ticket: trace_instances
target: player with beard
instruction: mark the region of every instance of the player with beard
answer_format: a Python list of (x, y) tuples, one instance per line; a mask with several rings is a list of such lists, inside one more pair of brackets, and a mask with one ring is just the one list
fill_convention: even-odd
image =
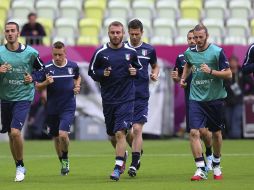
[[(212, 170), (212, 135), (210, 131), (206, 128), (200, 128), (200, 133), (203, 140), (206, 148), (206, 153), (205, 151), (206, 156), (206, 160), (207, 170)], [(180, 82), (183, 71), (184, 66), (186, 63), (185, 59), (184, 58), (184, 54), (179, 54), (176, 60), (175, 66), (173, 71), (171, 72), (171, 76), (174, 81), (174, 82), (178, 83)], [(190, 74), (186, 79), (186, 86), (184, 89), (185, 95), (185, 99), (186, 119), (186, 130), (189, 134), (190, 131), (189, 122), (189, 103), (190, 85), (192, 77), (192, 74)], [(193, 47), (196, 44), (194, 36), (194, 31), (192, 28), (187, 34), (187, 42), (189, 47)]]
[(23, 160), (23, 140), (21, 132), (30, 109), (31, 102), (33, 101), (35, 89), (33, 83), (34, 71), (42, 69), (44, 67), (39, 57), (38, 51), (28, 45), (24, 45), (18, 42), (19, 36), (20, 36), (19, 25), (14, 22), (9, 22), (5, 24), (5, 29), (4, 33), (7, 44), (0, 46), (0, 83), (1, 115), (2, 128), (0, 133), (8, 133), (9, 139), (9, 145), (16, 167), (16, 175), (14, 181), (19, 183), (25, 179), (26, 169)]
[(207, 179), (207, 173), (205, 169), (205, 164), (203, 155), (199, 129), (207, 126), (212, 133), (213, 139), (213, 171), (215, 180), (222, 180), (222, 174), (220, 164), (221, 155), (222, 137), (221, 131), (224, 127), (224, 99), (227, 95), (226, 91), (223, 85), (223, 79), (230, 79), (232, 76), (228, 61), (223, 51), (223, 49), (213, 44), (209, 44), (207, 40), (209, 36), (207, 28), (204, 25), (200, 24), (195, 26), (194, 31), (194, 37), (196, 42), (196, 46), (187, 49), (184, 54), (184, 57), (186, 61), (180, 83), (182, 87), (186, 86), (186, 79), (192, 70), (192, 80), (190, 85), (189, 108), (190, 141), (192, 151), (195, 161), (197, 169), (194, 175), (191, 179), (193, 181), (197, 181)]
[(137, 74), (138, 69), (142, 68), (142, 67), (138, 59), (136, 50), (123, 43), (124, 29), (122, 23), (115, 21), (108, 26), (108, 34), (110, 42), (105, 44), (96, 50), (91, 60), (88, 73), (92, 78), (94, 80), (100, 83), (103, 109), (103, 111), (108, 136), (115, 136), (116, 139), (115, 162), (114, 170), (110, 176), (110, 179), (117, 181), (119, 180), (121, 172), (121, 168), (124, 162), (124, 157), (127, 146), (126, 139), (127, 132), (131, 127), (133, 117), (135, 94), (135, 89), (134, 80)]

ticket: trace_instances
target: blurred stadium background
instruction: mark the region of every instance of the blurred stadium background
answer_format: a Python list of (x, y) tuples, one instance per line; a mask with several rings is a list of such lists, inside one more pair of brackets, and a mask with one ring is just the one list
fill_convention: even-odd
[(35, 12), (38, 14), (38, 21), (43, 24), (46, 30), (47, 36), (44, 40), (44, 44), (48, 45), (57, 40), (61, 40), (70, 45), (97, 45), (108, 41), (107, 32), (107, 26), (113, 20), (120, 20), (125, 26), (131, 18), (138, 18), (142, 20), (145, 27), (144, 40), (152, 44), (177, 45), (186, 43), (186, 32), (200, 21), (204, 23), (208, 28), (210, 32), (210, 41), (220, 44), (246, 45), (253, 42), (254, 32), (254, 20), (253, 9), (254, 5), (253, 0), (0, 0), (0, 29), (2, 29), (6, 20), (13, 20), (17, 22), (22, 26), (27, 20), (28, 13)]
[[(87, 66), (93, 52), (97, 46), (108, 41), (107, 31), (107, 27), (109, 23), (115, 20), (119, 20), (126, 26), (129, 20), (133, 18), (138, 18), (142, 20), (144, 25), (144, 33), (143, 40), (155, 46), (161, 67), (160, 83), (150, 83), (151, 87), (150, 114), (149, 121), (144, 129), (144, 134), (153, 137), (159, 138), (163, 136), (170, 137), (175, 135), (184, 123), (184, 105), (183, 90), (173, 84), (172, 80), (168, 77), (169, 73), (173, 66), (177, 55), (186, 49), (186, 33), (198, 23), (202, 22), (207, 26), (210, 36), (208, 41), (221, 45), (224, 49), (228, 57), (233, 54), (238, 56), (241, 64), (249, 44), (254, 42), (254, 0), (0, 0), (0, 43), (5, 44), (3, 33), (4, 25), (6, 21), (14, 21), (20, 24), (21, 28), (27, 21), (27, 15), (31, 12), (36, 12), (38, 17), (37, 21), (43, 25), (47, 34), (43, 39), (44, 46), (34, 47), (40, 51), (41, 58), (46, 62), (51, 59), (50, 50), (50, 45), (57, 40), (63, 41), (68, 47), (67, 52), (68, 58), (78, 62), (81, 68), (81, 74), (83, 78), (82, 94), (77, 96), (77, 106), (76, 119), (73, 126), (71, 136), (74, 139), (84, 140), (101, 139), (106, 139), (103, 116), (101, 109), (101, 101), (98, 86), (87, 75)], [(243, 121), (244, 126), (243, 137), (254, 137), (254, 125), (252, 121), (247, 119), (254, 116), (254, 109), (252, 109), (253, 97), (247, 97), (246, 103), (249, 111)], [(20, 42), (25, 43), (25, 39), (20, 36)], [(43, 128), (35, 129), (43, 132)], [(1, 139), (7, 139), (2, 136)]]

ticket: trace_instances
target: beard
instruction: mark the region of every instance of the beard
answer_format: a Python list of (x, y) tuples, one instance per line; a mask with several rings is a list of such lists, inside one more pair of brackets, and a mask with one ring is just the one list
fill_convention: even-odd
[(123, 37), (116, 38), (114, 37), (112, 38), (110, 38), (110, 43), (114, 45), (114, 46), (118, 46), (120, 43), (121, 45), (121, 43), (123, 39)]
[(197, 43), (198, 48), (200, 49), (204, 49), (207, 43), (207, 36), (204, 41), (202, 42), (204, 43)]

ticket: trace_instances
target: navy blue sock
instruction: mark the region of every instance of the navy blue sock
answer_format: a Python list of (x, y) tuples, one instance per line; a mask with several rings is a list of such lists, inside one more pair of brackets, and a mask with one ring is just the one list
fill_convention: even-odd
[(68, 151), (66, 152), (62, 151), (62, 159), (68, 159)]
[(132, 161), (131, 166), (135, 166), (133, 167), (137, 168), (138, 162), (140, 159), (140, 153), (138, 152), (132, 152)]
[(212, 155), (212, 148), (210, 147), (206, 147), (206, 154), (205, 152), (206, 156), (207, 157)]
[(19, 166), (25, 167), (24, 166), (23, 160), (17, 160), (16, 163), (16, 167)]

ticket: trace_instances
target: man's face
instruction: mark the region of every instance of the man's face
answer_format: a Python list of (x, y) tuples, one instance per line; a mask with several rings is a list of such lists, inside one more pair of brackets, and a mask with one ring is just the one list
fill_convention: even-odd
[(208, 36), (208, 35), (203, 28), (202, 30), (198, 31), (194, 31), (194, 36), (196, 44), (199, 49), (201, 49), (205, 48), (207, 42)]
[(54, 62), (58, 65), (63, 65), (65, 62), (66, 57), (65, 48), (57, 49), (58, 48), (53, 48), (52, 53), (53, 58)]
[(196, 44), (194, 36), (194, 33), (193, 32), (189, 32), (187, 35), (187, 40), (188, 46), (192, 46)]
[(115, 46), (117, 46), (122, 42), (124, 33), (123, 28), (123, 27), (119, 25), (120, 26), (116, 26), (112, 25), (112, 27), (111, 25), (108, 32), (109, 40), (110, 38), (110, 43), (111, 43)]
[(18, 41), (18, 38), (20, 34), (17, 29), (16, 25), (14, 24), (9, 24), (5, 26), (5, 37), (7, 41), (7, 42), (12, 44)]
[(33, 25), (36, 23), (36, 19), (37, 19), (35, 15), (33, 15), (29, 17), (29, 23)]
[(130, 37), (130, 41), (132, 46), (135, 46), (139, 45), (142, 37), (143, 32), (142, 32), (140, 28), (136, 29), (134, 29), (130, 28), (128, 32)]

